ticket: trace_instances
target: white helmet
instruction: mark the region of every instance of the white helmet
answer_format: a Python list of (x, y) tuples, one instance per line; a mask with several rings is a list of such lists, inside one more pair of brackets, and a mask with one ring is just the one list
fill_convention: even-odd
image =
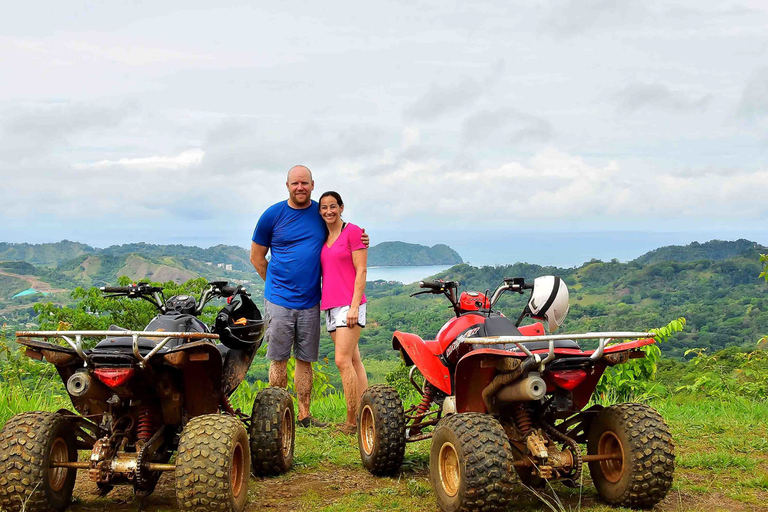
[(569, 293), (566, 285), (561, 278), (554, 276), (542, 276), (535, 279), (533, 291), (530, 299), (526, 308), (532, 317), (545, 320), (547, 322), (549, 332), (555, 332), (563, 322), (569, 310)]

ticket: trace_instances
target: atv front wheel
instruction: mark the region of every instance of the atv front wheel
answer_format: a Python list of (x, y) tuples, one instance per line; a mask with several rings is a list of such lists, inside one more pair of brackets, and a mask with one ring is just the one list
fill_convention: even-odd
[(509, 445), (509, 440), (501, 424), (489, 414), (473, 413), (461, 413), (445, 417), (438, 425), (434, 432), (430, 453), (430, 480), (441, 509), (447, 512), (472, 511), (476, 510), (491, 511), (505, 511), (511, 499), (513, 487), (513, 458)]
[(220, 414), (210, 414), (196, 417), (190, 420), (184, 428), (180, 438), (176, 462), (176, 494), (180, 510), (192, 512), (224, 511), (231, 512), (241, 512), (245, 507), (250, 473), (248, 461), (250, 457), (247, 434), (241, 421), (231, 416)]
[(70, 505), (76, 474), (76, 469), (50, 467), (52, 462), (77, 462), (77, 453), (75, 436), (67, 420), (60, 414), (48, 412), (28, 412), (15, 415), (9, 419), (0, 433), (0, 508), (9, 512), (32, 510), (45, 512), (62, 511)]
[(292, 397), (284, 388), (270, 387), (259, 392), (255, 400), (252, 412), (250, 432), (250, 443), (253, 471), (256, 476), (263, 476), (284, 473), (291, 468), (294, 454), (295, 432), (295, 416)]
[(672, 484), (674, 469), (674, 447), (668, 427), (657, 411), (645, 405), (634, 403), (612, 405), (601, 411), (591, 424), (587, 446), (589, 455), (616, 454), (616, 459), (589, 462), (591, 476), (599, 495), (607, 502), (613, 505), (637, 508), (651, 508), (665, 497)]
[(363, 466), (373, 474), (381, 476), (391, 475), (398, 471), (403, 462), (405, 449), (405, 417), (401, 399), (394, 388), (386, 385), (375, 385), (370, 387), (363, 393), (359, 407), (357, 420), (358, 426), (358, 443)]

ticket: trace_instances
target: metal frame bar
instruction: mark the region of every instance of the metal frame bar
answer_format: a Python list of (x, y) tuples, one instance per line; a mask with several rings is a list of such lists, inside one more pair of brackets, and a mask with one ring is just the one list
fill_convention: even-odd
[[(511, 343), (515, 344), (519, 349), (529, 357), (533, 357), (537, 364), (543, 365), (554, 359), (554, 342), (558, 340), (591, 339), (599, 339), (598, 348), (589, 356), (591, 360), (597, 360), (601, 358), (608, 343), (616, 338), (627, 339), (655, 338), (655, 333), (647, 332), (592, 332), (587, 333), (529, 336), (496, 336), (472, 338), (465, 339), (465, 343), (477, 345), (489, 345)], [(549, 342), (547, 355), (543, 360), (539, 354), (535, 354), (522, 344), (537, 341), (545, 341)]]
[[(139, 364), (143, 368), (149, 360), (173, 338), (184, 338), (197, 340), (202, 339), (209, 339), (214, 340), (219, 339), (219, 335), (211, 333), (189, 332), (138, 331), (125, 331), (108, 330), (104, 331), (16, 331), (16, 337), (37, 338), (63, 338), (87, 364), (88, 360), (82, 346), (82, 337), (132, 337), (133, 354), (139, 360)], [(142, 356), (139, 351), (138, 341), (139, 337), (156, 338), (164, 338), (160, 343), (151, 349), (146, 356)], [(74, 342), (70, 336), (75, 336)]]

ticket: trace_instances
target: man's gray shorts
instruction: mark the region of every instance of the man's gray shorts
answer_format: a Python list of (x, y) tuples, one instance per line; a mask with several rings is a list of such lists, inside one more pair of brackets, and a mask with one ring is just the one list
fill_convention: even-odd
[(267, 359), (281, 361), (288, 360), (291, 355), (291, 348), (293, 347), (294, 357), (299, 360), (309, 362), (318, 361), (320, 333), (320, 313), (319, 304), (309, 309), (289, 309), (270, 302), (265, 299), (265, 311), (269, 321), (266, 338), (268, 344)]

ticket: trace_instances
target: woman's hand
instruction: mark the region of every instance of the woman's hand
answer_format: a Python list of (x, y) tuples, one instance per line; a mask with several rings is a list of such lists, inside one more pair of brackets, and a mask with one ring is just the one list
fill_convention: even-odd
[(352, 328), (356, 326), (358, 322), (359, 311), (359, 307), (355, 306), (350, 306), (347, 315), (347, 327)]

